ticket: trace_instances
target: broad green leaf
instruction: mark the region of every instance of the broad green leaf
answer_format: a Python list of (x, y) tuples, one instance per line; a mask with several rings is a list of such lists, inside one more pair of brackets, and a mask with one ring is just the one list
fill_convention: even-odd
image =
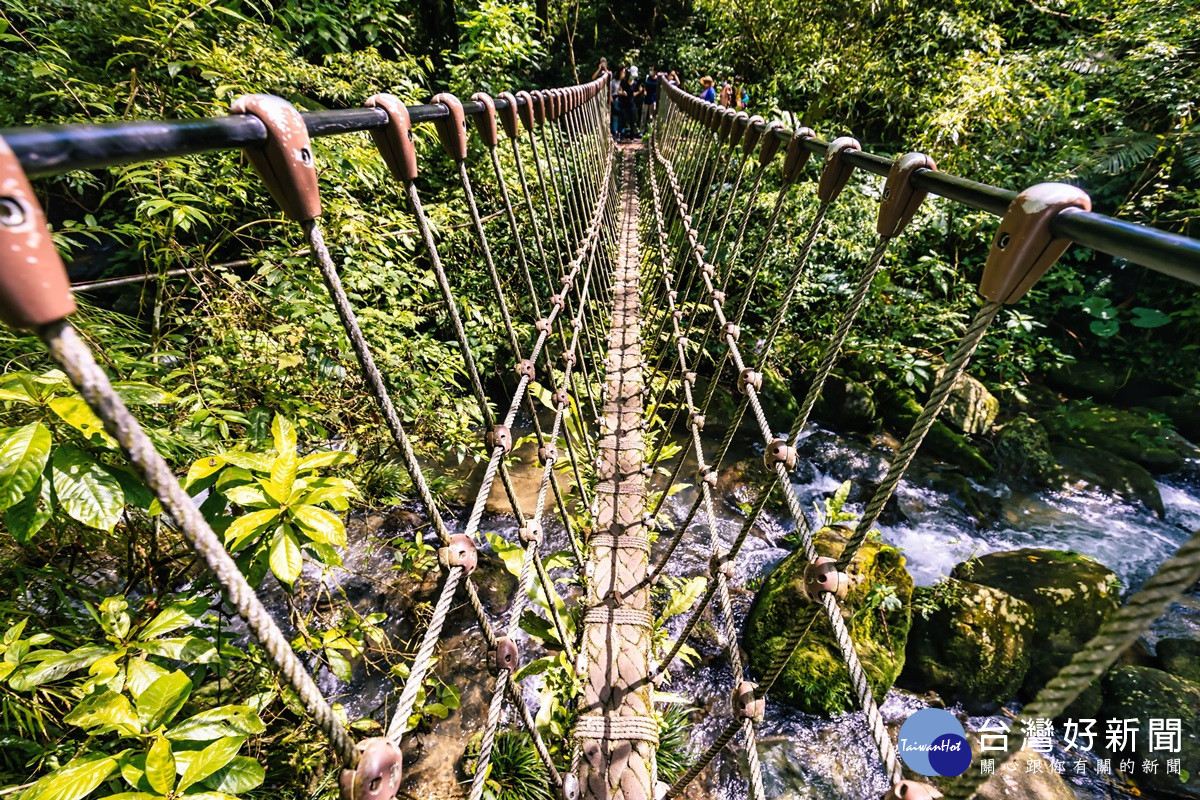
[(117, 393), (127, 405), (162, 405), (176, 402), (177, 398), (172, 394), (152, 385), (142, 382), (125, 381), (113, 383), (113, 387)]
[(137, 699), (137, 715), (145, 729), (151, 731), (168, 721), (177, 713), (192, 691), (193, 686), (191, 680), (181, 671), (175, 671), (160, 678), (148, 687)]
[(112, 531), (124, 508), (124, 494), (116, 478), (88, 454), (72, 446), (64, 445), (55, 450), (52, 460), (52, 471), (54, 490), (60, 506), (71, 517), (82, 524), (99, 530)]
[(235, 795), (253, 790), (263, 783), (265, 776), (265, 771), (258, 761), (246, 756), (235, 756), (227, 765), (203, 780), (203, 785), (213, 790)]
[(231, 502), (244, 508), (259, 509), (271, 508), (279, 504), (272, 499), (268, 497), (261, 486), (247, 484), (234, 486), (222, 490), (222, 494)]
[(48, 404), (52, 411), (65, 422), (81, 432), (86, 440), (92, 444), (102, 444), (113, 448), (117, 447), (117, 442), (104, 429), (103, 424), (87, 404), (81, 396), (76, 396), (59, 397), (51, 399)]
[(274, 458), (267, 455), (242, 451), (227, 451), (218, 456), (228, 463), (252, 471), (264, 473), (270, 472)]
[(120, 465), (110, 465), (105, 467), (116, 479), (120, 485), (127, 505), (131, 505), (139, 509), (149, 511), (157, 500), (146, 485), (141, 477), (128, 468)]
[(249, 513), (235, 519), (225, 531), (225, 543), (228, 550), (235, 551), (249, 539), (260, 533), (274, 522), (279, 516), (279, 509), (266, 509)]
[(1142, 328), (1157, 328), (1172, 322), (1172, 317), (1168, 314), (1156, 309), (1141, 307), (1135, 307), (1130, 310), (1134, 317), (1131, 321), (1132, 326)]
[(514, 675), (514, 680), (519, 682), (527, 677), (544, 673), (557, 662), (557, 658), (551, 657), (543, 657), (530, 662), (522, 666)]
[(519, 545), (509, 542), (497, 534), (491, 532), (484, 534), (492, 548), (503, 562), (507, 571), (514, 576), (519, 577), (521, 573), (521, 567), (525, 554), (524, 549)]
[(335, 676), (340, 680), (347, 683), (351, 682), (353, 675), (353, 667), (351, 663), (343, 654), (332, 648), (326, 648), (325, 653), (331, 670)]
[[(145, 778), (145, 753), (138, 753), (121, 760), (120, 767), (121, 777), (135, 790), (143, 790), (150, 787)], [(137, 793), (131, 793), (135, 797)], [(112, 800), (110, 797), (104, 800)]]
[(21, 800), (80, 800), (90, 794), (116, 770), (119, 757), (113, 756), (96, 758), (88, 757), (83, 760), (74, 761), (39, 780), (21, 796)]
[(52, 445), (52, 437), (50, 431), (38, 421), (18, 428), (4, 430), (0, 446), (0, 510), (6, 509), (20, 501), (37, 483), (45, 467)]
[(225, 459), (219, 455), (206, 456), (196, 460), (190, 467), (184, 482), (184, 488), (188, 488), (198, 481), (208, 477), (225, 467), (226, 463)]
[(302, 556), (296, 536), (287, 525), (279, 526), (270, 547), (269, 563), (272, 571), (281, 582), (291, 586), (300, 575), (302, 567)]
[(138, 642), (136, 646), (140, 647), (147, 653), (177, 660), (190, 664), (211, 663), (217, 659), (217, 651), (215, 646), (212, 642), (193, 636), (163, 638)]
[(0, 401), (13, 401), (25, 405), (35, 405), (38, 403), (25, 388), (18, 383), (12, 385), (0, 388)]
[(226, 737), (215, 741), (199, 752), (193, 755), (178, 784), (178, 791), (182, 792), (198, 782), (202, 781), (228, 765), (237, 754), (245, 738), (244, 737)]
[(678, 587), (671, 592), (667, 603), (659, 617), (660, 624), (689, 610), (705, 589), (706, 578), (697, 577), (680, 581)]
[(74, 671), (88, 667), (114, 651), (111, 647), (95, 645), (87, 645), (66, 653), (55, 650), (46, 650), (36, 651), (28, 656), (21, 668), (10, 680), (10, 687), (18, 691), (26, 691), (40, 685), (55, 681)]
[(126, 668), (126, 683), (125, 688), (129, 690), (134, 697), (138, 697), (157, 680), (167, 674), (170, 671), (147, 660), (143, 657), (131, 658)]
[(327, 467), (344, 465), (353, 463), (356, 458), (354, 453), (346, 451), (321, 451), (304, 456), (298, 463), (297, 471), (301, 473)]
[(296, 475), (298, 461), (295, 450), (279, 454), (272, 463), (270, 474), (271, 482), (278, 487), (278, 493), (272, 493), (273, 496), (279, 496), (284, 498), (282, 502), (286, 502), (286, 498), (291, 494)]
[(165, 734), (169, 739), (207, 741), (230, 736), (244, 736), (262, 733), (266, 729), (256, 709), (247, 705), (231, 705), (208, 710), (197, 714), (168, 730)]
[(124, 695), (111, 691), (105, 691), (86, 698), (63, 718), (64, 723), (76, 726), (86, 730), (91, 728), (114, 729), (125, 735), (137, 734), (140, 730), (139, 721), (129, 701)]
[(271, 424), (271, 433), (276, 453), (280, 455), (289, 452), (295, 453), (297, 446), (297, 435), (293, 425), (283, 414), (276, 414)]
[(332, 546), (339, 546), (344, 547), (346, 543), (346, 534), (344, 525), (341, 519), (329, 511), (317, 507), (313, 505), (305, 505), (292, 509), (293, 518), (302, 532), (315, 541)]
[(5, 526), (16, 541), (22, 544), (28, 543), (53, 516), (53, 501), (50, 481), (44, 474), (32, 490), (27, 493), (24, 498), (4, 511), (3, 517)]
[(3, 637), (3, 645), (9, 645), (19, 640), (28, 622), (28, 617), (21, 619), (19, 622), (9, 627)]
[(348, 507), (347, 498), (356, 497), (359, 493), (356, 485), (350, 480), (338, 478), (317, 478), (310, 479), (305, 483), (302, 502), (309, 505), (328, 504), (339, 510), (344, 510)]
[(261, 479), (258, 483), (267, 498), (274, 503), (280, 505), (287, 505), (293, 490), (270, 479)]
[(176, 765), (170, 741), (158, 736), (148, 750), (145, 762), (145, 776), (152, 789), (164, 795), (169, 794), (174, 787), (176, 776)]
[(204, 616), (211, 604), (211, 598), (197, 597), (186, 601), (174, 603), (166, 607), (150, 622), (138, 632), (138, 639), (145, 640), (170, 633), (193, 624)]
[(136, 791), (134, 792), (124, 792), (104, 797), (103, 800), (163, 800), (163, 796), (156, 793)]

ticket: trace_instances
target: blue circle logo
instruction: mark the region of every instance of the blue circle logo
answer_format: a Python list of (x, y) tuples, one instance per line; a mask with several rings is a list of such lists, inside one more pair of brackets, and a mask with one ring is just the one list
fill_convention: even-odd
[(961, 723), (953, 714), (941, 709), (929, 708), (916, 712), (905, 721), (900, 729), (898, 745), (899, 755), (907, 766), (921, 775), (932, 776), (954, 777), (963, 774), (970, 766), (972, 754)]

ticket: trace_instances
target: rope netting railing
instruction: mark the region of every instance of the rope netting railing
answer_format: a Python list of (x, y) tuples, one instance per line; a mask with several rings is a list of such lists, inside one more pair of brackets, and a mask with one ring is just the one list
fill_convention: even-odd
[[(551, 493), (578, 569), (582, 570), (582, 552), (568, 499), (555, 474), (560, 439), (565, 441), (579, 509), (590, 505), (578, 447), (592, 453), (591, 434), (581, 414), (574, 421), (578, 437), (564, 429), (585, 396), (592, 409), (603, 362), (602, 310), (610, 304), (617, 198), (602, 79), (581, 86), (501, 95), (498, 102), (480, 92), (468, 106), (498, 182), (503, 215), (513, 238), (524, 298), (501, 278), (472, 187), (467, 110), (454, 95), (439, 94), (430, 105), (410, 108), (389, 94), (368, 98), (365, 112), (332, 112), (304, 117), (282, 98), (255, 94), (235, 100), (229, 119), (160, 124), (174, 127), (175, 136), (138, 142), (145, 157), (168, 156), (240, 144), (286, 217), (302, 226), (312, 257), (437, 538), (444, 579), (384, 736), (355, 742), (231, 557), (113, 387), (88, 346), (66, 318), (75, 310), (65, 268), (51, 241), (44, 216), (17, 155), (0, 137), (0, 177), (6, 213), (0, 228), (5, 247), (0, 270), (0, 311), (11, 326), (33, 329), (114, 438), (217, 581), (231, 606), (242, 617), (343, 762), (341, 789), (345, 798), (392, 798), (401, 789), (402, 761), (400, 745), (460, 585), (487, 645), (489, 667), (495, 681), (470, 792), (471, 800), (481, 797), (506, 697), (531, 738), (556, 792), (565, 784), (514, 677), (521, 658), (513, 637), (535, 579), (549, 598), (556, 595), (539, 551)], [(369, 130), (413, 215), (451, 324), (484, 432), (486, 467), (461, 533), (454, 533), (433, 493), (334, 264), (319, 221), (322, 208), (309, 130), (330, 123), (330, 114), (339, 114), (337, 130)], [(477, 245), (502, 323), (502, 341), (492, 371), (515, 370), (517, 381), (502, 417), (493, 410), (453, 287), (417, 189), (418, 159), (412, 129), (417, 117), (434, 121), (440, 142), (455, 167)], [(498, 477), (516, 518), (523, 563), (505, 629), (496, 632), (472, 579), (485, 504)], [(506, 460), (514, 445), (512, 429), (523, 406), (534, 429), (541, 472), (534, 508), (523, 509)], [(105, 137), (119, 126), (77, 127), (59, 167), (95, 166), (138, 159), (121, 149), (125, 139)], [(513, 203), (499, 156), (501, 129), (510, 143), (520, 179), (520, 208)], [(551, 430), (544, 431), (530, 390), (540, 375), (554, 403)], [(513, 305), (528, 305), (536, 335), (524, 348)], [(574, 644), (554, 602), (547, 613), (569, 657), (575, 658)], [(525, 173), (522, 130), (527, 133), (526, 154), (536, 168), (536, 192)], [(531, 269), (522, 227), (534, 235), (537, 266)], [(117, 148), (107, 159), (95, 159), (98, 141)], [(190, 140), (197, 128), (210, 130), (209, 138)], [(544, 290), (539, 291), (533, 272), (539, 267)]]
[[(690, 454), (696, 467), (697, 496), (670, 535), (648, 579), (656, 581), (702, 510), (711, 549), (706, 588), (657, 670), (661, 678), (716, 597), (725, 647), (736, 685), (731, 705), (733, 718), (687, 771), (660, 795), (676, 798), (742, 730), (751, 798), (762, 797), (762, 779), (755, 754), (754, 723), (764, 715), (764, 699), (814, 625), (830, 625), (889, 786), (886, 798), (940, 797), (933, 787), (906, 779), (863, 669), (841, 605), (850, 582), (846, 571), (905, 474), (1000, 308), (1018, 301), (1074, 240), (1166, 273), (1199, 283), (1196, 241), (1139, 227), (1147, 247), (1135, 254), (1116, 233), (1134, 227), (1090, 212), (1090, 199), (1078, 188), (1064, 184), (1040, 184), (1017, 194), (939, 174), (929, 156), (913, 152), (888, 161), (867, 153), (850, 136), (823, 143), (810, 128), (785, 131), (782, 126), (704, 102), (664, 82), (664, 98), (651, 140), (653, 217), (649, 237), (658, 256), (648, 270), (652, 310), (657, 312), (656, 394), (648, 420), (669, 404), (675, 407), (660, 431), (648, 472), (659, 464), (676, 423), (682, 418), (688, 434), (649, 518), (654, 525)], [(930, 191), (1002, 215), (978, 292), (982, 299), (944, 365), (924, 406), (836, 558), (818, 555), (813, 528), (792, 483), (798, 446), (819, 397), (894, 242)], [(772, 427), (761, 397), (764, 374), (828, 212), (858, 166), (885, 177), (875, 226), (876, 240), (820, 358), (804, 400), (786, 434)], [(727, 585), (733, 564), (776, 488), (782, 496), (808, 565), (801, 580), (808, 603), (796, 612), (777, 651), (755, 685), (745, 678)], [(1200, 534), (1184, 545), (1039, 694), (1025, 712), (1040, 717), (1057, 717), (1171, 602), (1200, 578)], [(748, 410), (760, 435), (770, 476), (731, 543), (723, 548), (717, 534), (712, 495), (720, 468)], [(811, 217), (780, 289), (760, 284), (765, 258), (790, 243), (792, 231), (773, 236), (782, 213), (812, 153), (824, 156), (811, 200), (794, 199)], [(756, 252), (747, 260), (742, 247), (764, 174), (786, 141), (778, 192)], [(702, 435), (710, 402), (722, 388), (741, 394), (741, 401), (716, 449), (706, 457)], [(753, 297), (774, 310), (767, 332), (747, 352), (741, 343), (746, 310)], [(971, 797), (987, 777), (970, 771), (943, 790), (955, 797)], [(758, 165), (748, 193), (739, 194), (746, 165), (758, 147)], [(700, 371), (707, 372), (707, 392), (699, 404), (694, 392)], [(739, 200), (745, 204), (732, 241), (727, 236)], [(732, 287), (740, 294), (732, 318), (725, 313)]]

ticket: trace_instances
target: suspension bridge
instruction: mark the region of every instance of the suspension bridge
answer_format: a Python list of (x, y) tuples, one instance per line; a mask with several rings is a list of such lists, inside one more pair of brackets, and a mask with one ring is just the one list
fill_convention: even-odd
[[(528, 731), (555, 791), (563, 799), (673, 800), (727, 747), (742, 751), (749, 798), (765, 796), (755, 740), (771, 687), (813, 626), (830, 626), (854, 688), (865, 736), (874, 743), (889, 798), (938, 798), (939, 790), (907, 777), (873, 697), (842, 611), (847, 566), (872, 529), (1001, 307), (1017, 302), (1071, 245), (1093, 248), (1193, 284), (1200, 284), (1200, 242), (1092, 213), (1086, 193), (1066, 184), (1039, 184), (1017, 193), (938, 172), (931, 157), (913, 152), (891, 160), (868, 153), (848, 135), (825, 142), (815, 133), (706, 103), (664, 82), (656, 118), (643, 146), (617, 146), (610, 139), (604, 75), (588, 84), (460, 101), (445, 93), (418, 107), (382, 93), (366, 99), (363, 108), (302, 114), (280, 97), (242, 96), (224, 118), (14, 129), (0, 132), (0, 314), (10, 326), (34, 330), (162, 504), (342, 760), (341, 790), (344, 800), (391, 800), (405, 782), (400, 744), (454, 604), (466, 601), (486, 640), (493, 687), (468, 798), (481, 800), (497, 733), (506, 719)], [(281, 211), (305, 232), (309, 250), (441, 548), (442, 578), (434, 608), (382, 736), (355, 741), (277, 625), (70, 322), (75, 306), (70, 282), (29, 179), (78, 170), (223, 150), (242, 149)], [(888, 252), (929, 193), (999, 216), (974, 313), (925, 404), (837, 559), (817, 555), (811, 523), (792, 487), (797, 444)], [(320, 185), (310, 138), (368, 130), (417, 224), (481, 417), (487, 470), (462, 526), (436, 500), (341, 280), (322, 228)], [(795, 419), (769, 419), (761, 397), (763, 376), (827, 216), (856, 170), (884, 179), (874, 226), (877, 245), (861, 269)], [(554, 596), (540, 549), (549, 518), (559, 518), (584, 585), (575, 634), (552, 602), (546, 613), (582, 683), (565, 768), (554, 761), (514, 676), (525, 659), (515, 635), (535, 583)], [(773, 665), (756, 675), (743, 662), (728, 578), (770, 497), (781, 495), (807, 561), (805, 596)], [(709, 606), (714, 608), (735, 686), (718, 736), (673, 785), (658, 782), (654, 760), (659, 736), (654, 691)], [(481, 364), (466, 333), (461, 303), (422, 205), (414, 125), (431, 124), (455, 172), (503, 328), (497, 333), (504, 364)], [(1200, 574), (1200, 534), (1184, 544), (1024, 710), (1031, 717), (1057, 718)], [(503, 626), (494, 626), (473, 580), (486, 501), (497, 479), (512, 505), (523, 555), (518, 586)], [(697, 519), (711, 556), (704, 589), (670, 652), (658, 651), (652, 641), (651, 589)], [(747, 414), (770, 476), (731, 543), (718, 537), (713, 495), (718, 472)], [(767, 328), (744, 336), (745, 315), (774, 238), (783, 209), (803, 190), (817, 200)], [(497, 265), (472, 187), (473, 171), (494, 170), (505, 220), (515, 241), (515, 263)], [(541, 477), (533, 507), (522, 507), (511, 473), (512, 430), (523, 408), (534, 426)], [(742, 247), (756, 204), (737, 202), (755, 194), (778, 161), (781, 179), (762, 245), (748, 253)], [(689, 480), (700, 490), (680, 525), (660, 523), (666, 488)], [(705, 435), (705, 415), (721, 390), (741, 400), (719, 443)], [(985, 778), (977, 766), (940, 789), (953, 798), (973, 797)], [(513, 370), (517, 382), (508, 397), (487, 396), (483, 370)], [(535, 382), (549, 389), (555, 413), (545, 428), (530, 392)], [(500, 149), (511, 148), (519, 180), (509, 187), (501, 168)], [(679, 427), (687, 433), (683, 452), (668, 453), (668, 435)], [(472, 164), (470, 137), (478, 137), (488, 159)], [(563, 435), (572, 414), (585, 436)], [(569, 487), (554, 478), (565, 461)], [(655, 435), (649, 420), (670, 419)]]

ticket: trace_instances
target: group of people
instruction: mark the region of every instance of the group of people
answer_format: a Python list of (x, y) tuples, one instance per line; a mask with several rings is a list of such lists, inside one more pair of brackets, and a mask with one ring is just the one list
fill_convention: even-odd
[[(650, 65), (644, 77), (639, 80), (639, 71), (636, 65), (627, 66), (622, 65), (611, 72), (608, 87), (611, 115), (611, 134), (618, 142), (641, 138), (657, 111), (658, 95), (660, 81), (680, 86), (679, 78), (674, 70), (664, 74), (657, 69), (657, 65)], [(608, 71), (607, 60), (602, 58), (594, 74), (593, 79)]]
[[(620, 141), (640, 139), (653, 119), (657, 109), (660, 81), (682, 88), (682, 83), (676, 71), (660, 72), (654, 64), (647, 69), (645, 77), (639, 80), (639, 68), (635, 65), (622, 65), (611, 71), (608, 89), (611, 113), (611, 132), (614, 139)], [(706, 75), (700, 79), (702, 90), (700, 97), (704, 100), (740, 110), (748, 107), (750, 100), (749, 92), (738, 77), (724, 78), (719, 92), (713, 78)], [(602, 58), (593, 76), (593, 80), (603, 73), (609, 71), (606, 59)]]

